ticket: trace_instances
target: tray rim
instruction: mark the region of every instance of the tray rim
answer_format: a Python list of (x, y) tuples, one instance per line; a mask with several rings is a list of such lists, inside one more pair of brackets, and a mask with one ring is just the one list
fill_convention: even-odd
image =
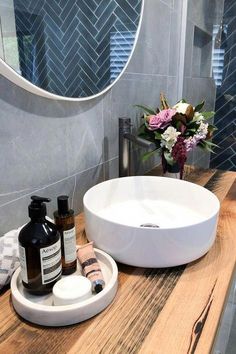
[(66, 305), (55, 306), (51, 305), (44, 305), (33, 302), (28, 299), (22, 295), (17, 286), (17, 281), (20, 274), (20, 266), (16, 269), (12, 277), (10, 286), (13, 305), (14, 307), (14, 301), (16, 301), (25, 307), (34, 311), (57, 313), (64, 312), (64, 311), (76, 309), (76, 310), (81, 309), (88, 305), (92, 305), (98, 302), (102, 299), (106, 297), (113, 288), (113, 287), (117, 285), (118, 279), (118, 268), (116, 263), (112, 257), (108, 254), (100, 249), (94, 248), (95, 253), (103, 255), (107, 259), (111, 265), (112, 271), (112, 275), (110, 280), (103, 290), (103, 291), (95, 295), (90, 297), (90, 298), (74, 304)]

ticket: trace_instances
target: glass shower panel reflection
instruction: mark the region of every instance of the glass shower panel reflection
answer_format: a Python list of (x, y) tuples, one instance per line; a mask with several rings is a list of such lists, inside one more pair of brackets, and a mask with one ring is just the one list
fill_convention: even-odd
[(214, 119), (214, 123), (218, 129), (214, 134), (213, 142), (219, 146), (215, 149), (214, 154), (207, 153), (197, 149), (193, 152), (189, 159), (189, 163), (206, 168), (210, 167), (219, 169), (232, 170), (236, 170), (236, 143), (235, 139), (236, 109), (235, 102), (236, 104), (236, 0), (188, 0), (188, 5), (186, 29), (186, 39), (184, 68), (183, 91), (183, 97), (190, 102), (197, 103), (204, 99), (206, 100), (206, 110), (212, 110), (216, 112)]
[(220, 169), (236, 171), (236, 2), (233, 0), (225, 0), (224, 3), (223, 19), (220, 25), (214, 27), (213, 73), (216, 84), (216, 98), (215, 109), (216, 113), (215, 118), (215, 123), (218, 129), (214, 136), (213, 142), (220, 146), (215, 150), (216, 154), (211, 154), (210, 167)]
[[(213, 111), (215, 107), (216, 87), (212, 72), (213, 38), (213, 26), (221, 23), (223, 10), (222, 0), (189, 0), (187, 1), (186, 28), (186, 33), (184, 65), (183, 90), (182, 97), (195, 105), (204, 100), (206, 101), (205, 109), (208, 111)], [(188, 163), (196, 165), (204, 168), (208, 168), (210, 163), (210, 153), (203, 151), (200, 149), (195, 149), (189, 154)]]

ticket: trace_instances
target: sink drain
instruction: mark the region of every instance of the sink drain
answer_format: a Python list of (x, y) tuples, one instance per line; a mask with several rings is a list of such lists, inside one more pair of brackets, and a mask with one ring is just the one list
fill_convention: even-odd
[(149, 228), (159, 228), (159, 226), (155, 224), (149, 223), (143, 223), (145, 224), (141, 224), (140, 227), (143, 227), (146, 228), (144, 227)]

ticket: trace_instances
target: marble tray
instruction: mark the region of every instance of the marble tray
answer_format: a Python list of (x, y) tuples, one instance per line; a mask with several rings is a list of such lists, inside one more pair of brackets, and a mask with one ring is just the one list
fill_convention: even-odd
[[(102, 292), (95, 294), (91, 294), (91, 297), (81, 302), (75, 304), (62, 306), (54, 306), (52, 293), (42, 296), (37, 296), (29, 294), (23, 287), (20, 274), (20, 266), (14, 273), (11, 280), (11, 296), (14, 309), (23, 318), (33, 323), (45, 326), (62, 326), (69, 325), (81, 322), (90, 318), (101, 312), (103, 310), (112, 302), (116, 294), (118, 283), (118, 270), (115, 261), (106, 253), (95, 248), (95, 254), (101, 266), (106, 285)], [(77, 274), (81, 274), (81, 268), (78, 266)]]

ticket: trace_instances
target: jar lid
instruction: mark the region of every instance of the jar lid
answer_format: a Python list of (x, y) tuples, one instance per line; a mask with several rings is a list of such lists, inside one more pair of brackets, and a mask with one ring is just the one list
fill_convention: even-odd
[(70, 275), (72, 276), (67, 276), (61, 279), (54, 285), (53, 290), (53, 297), (54, 305), (68, 305), (83, 301), (91, 296), (92, 289), (92, 285), (89, 279), (83, 276), (79, 275)]

